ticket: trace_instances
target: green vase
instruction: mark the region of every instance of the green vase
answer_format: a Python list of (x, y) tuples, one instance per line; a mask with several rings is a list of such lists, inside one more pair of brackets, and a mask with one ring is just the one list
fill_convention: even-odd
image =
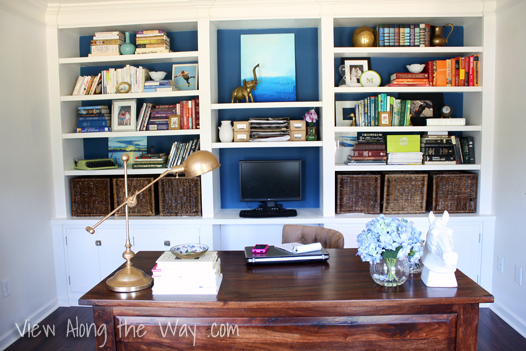
[(307, 129), (307, 133), (306, 140), (309, 141), (315, 141), (317, 140), (316, 129), (314, 126), (308, 126)]
[(126, 41), (124, 45), (123, 43), (120, 48), (120, 51), (122, 55), (130, 55), (135, 53), (135, 45), (132, 44), (130, 40), (130, 34), (129, 32), (125, 32), (125, 37)]

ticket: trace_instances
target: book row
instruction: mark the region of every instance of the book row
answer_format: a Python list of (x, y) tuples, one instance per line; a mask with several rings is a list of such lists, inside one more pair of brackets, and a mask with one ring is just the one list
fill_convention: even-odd
[(415, 47), (427, 47), (431, 46), (431, 24), (422, 23), (420, 24), (381, 24), (377, 26), (376, 30), (378, 38), (377, 42), (377, 46), (382, 47), (394, 46), (398, 47), (402, 46)]
[[(100, 56), (110, 56), (121, 55), (121, 47), (125, 42), (125, 35), (119, 31), (110, 31), (108, 32), (96, 32), (91, 41), (89, 57)], [(149, 30), (147, 31), (140, 31), (136, 32), (135, 54), (144, 54), (166, 52), (170, 52), (170, 39), (163, 30)]]
[(167, 161), (167, 167), (170, 168), (182, 164), (190, 154), (200, 149), (200, 138), (195, 138), (187, 142), (173, 142)]
[(155, 105), (151, 103), (144, 103), (139, 113), (137, 124), (137, 131), (175, 130), (182, 129), (200, 129), (199, 97), (191, 100), (180, 101), (176, 104), (168, 105)]
[(86, 95), (105, 94), (128, 93), (139, 93), (144, 92), (145, 85), (153, 84), (149, 76), (149, 70), (141, 66), (137, 67), (128, 65), (122, 68), (111, 68), (102, 71), (96, 75), (79, 76), (73, 90), (72, 95)]

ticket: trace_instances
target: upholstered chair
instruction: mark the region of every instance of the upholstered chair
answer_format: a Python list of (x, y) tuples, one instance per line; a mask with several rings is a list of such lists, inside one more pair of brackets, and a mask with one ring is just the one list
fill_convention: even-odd
[(293, 225), (284, 225), (282, 232), (282, 243), (289, 243), (296, 242), (306, 244), (317, 242), (320, 242), (324, 248), (344, 248), (344, 238), (341, 232), (331, 229), (315, 226)]

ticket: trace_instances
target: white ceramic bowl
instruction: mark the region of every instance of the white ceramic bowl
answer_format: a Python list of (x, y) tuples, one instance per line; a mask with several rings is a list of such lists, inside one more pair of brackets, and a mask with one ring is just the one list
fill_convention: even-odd
[(159, 81), (161, 80), (166, 76), (166, 72), (160, 71), (150, 71), (149, 74), (151, 78), (155, 81)]
[(418, 73), (422, 72), (425, 66), (425, 64), (412, 64), (410, 65), (406, 65), (407, 69), (412, 73)]
[(181, 258), (195, 258), (200, 256), (207, 252), (209, 248), (206, 244), (182, 244), (172, 247), (170, 250), (176, 257)]

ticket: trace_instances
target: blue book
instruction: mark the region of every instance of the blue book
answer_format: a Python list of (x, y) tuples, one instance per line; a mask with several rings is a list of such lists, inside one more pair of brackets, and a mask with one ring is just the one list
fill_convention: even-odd
[(78, 122), (78, 126), (79, 128), (92, 127), (107, 127), (111, 126), (111, 122), (106, 120), (102, 121), (80, 121)]
[(78, 107), (78, 110), (95, 109), (109, 109), (109, 106), (105, 105), (99, 105), (95, 106), (82, 106)]
[(148, 124), (147, 126), (147, 130), (151, 131), (154, 130), (168, 130), (169, 128), (169, 124), (167, 123), (163, 124)]
[(79, 133), (98, 132), (110, 132), (112, 128), (108, 127), (83, 127), (81, 128), (77, 128), (76, 132)]
[(101, 116), (89, 116), (83, 117), (79, 116), (78, 119), (79, 122), (94, 121), (106, 121), (111, 120), (111, 117)]

